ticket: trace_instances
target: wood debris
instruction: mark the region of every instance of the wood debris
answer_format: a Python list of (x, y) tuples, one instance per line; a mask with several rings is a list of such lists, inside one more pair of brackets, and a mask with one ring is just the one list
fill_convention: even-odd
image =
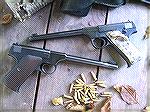
[(143, 112), (150, 112), (150, 106), (148, 106), (144, 108)]
[(7, 14), (3, 15), (1, 22), (2, 20), (2, 24), (9, 24), (12, 20), (13, 17), (12, 14)]
[(137, 104), (138, 103), (137, 99), (137, 95), (136, 90), (132, 87), (128, 85), (124, 85), (120, 86), (119, 85), (115, 85), (114, 88), (116, 90), (120, 93), (122, 99), (128, 104)]
[(110, 112), (111, 110), (111, 98), (109, 96), (104, 103), (101, 109), (101, 112)]
[(116, 90), (116, 91), (120, 93), (121, 91), (121, 86), (117, 84), (112, 87)]
[(92, 102), (86, 105), (85, 106), (85, 111), (83, 112), (94, 112), (94, 106), (95, 108), (94, 103), (95, 102)]
[(146, 29), (144, 36), (144, 39), (148, 39), (150, 36), (150, 27), (149, 25)]

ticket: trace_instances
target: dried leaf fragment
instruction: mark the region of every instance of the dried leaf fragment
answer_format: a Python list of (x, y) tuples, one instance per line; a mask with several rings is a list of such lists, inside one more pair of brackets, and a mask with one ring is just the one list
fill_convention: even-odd
[(52, 99), (52, 104), (57, 105), (63, 105), (63, 98), (61, 97), (56, 98)]
[(13, 18), (12, 14), (5, 14), (2, 18), (2, 24), (9, 24), (12, 20), (12, 16)]
[(137, 99), (136, 95), (137, 97), (137, 94), (135, 90), (135, 88), (134, 90), (131, 86), (127, 85), (128, 86), (123, 86), (121, 90), (121, 96), (124, 101), (128, 104), (137, 104), (138, 103)]
[(144, 39), (148, 39), (150, 36), (150, 27), (149, 25), (146, 29), (144, 36)]
[(144, 108), (143, 112), (150, 112), (150, 106), (148, 106)]
[(95, 108), (94, 103), (92, 100), (91, 102), (85, 105), (85, 111), (83, 112), (93, 112), (94, 110), (94, 106)]
[(111, 110), (111, 98), (109, 96), (104, 103), (104, 104), (101, 109), (101, 112), (110, 112)]
[(121, 92), (121, 88), (120, 85), (117, 84), (112, 87), (116, 90), (116, 91), (120, 93)]
[(126, 103), (130, 105), (133, 104), (137, 104), (138, 103), (137, 98), (137, 94), (135, 89), (131, 86), (127, 85), (124, 85), (120, 86), (118, 85), (113, 87), (120, 93), (121, 97)]

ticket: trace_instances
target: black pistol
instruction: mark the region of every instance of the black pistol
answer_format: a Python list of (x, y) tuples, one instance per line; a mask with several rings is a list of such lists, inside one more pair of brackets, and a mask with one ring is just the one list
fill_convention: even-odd
[(101, 25), (94, 27), (87, 27), (80, 29), (67, 31), (51, 33), (42, 35), (34, 34), (27, 39), (30, 41), (36, 41), (50, 39), (55, 39), (62, 38), (67, 37), (65, 38), (71, 37), (80, 36), (84, 36), (89, 37), (94, 48), (103, 48), (107, 46), (110, 46), (114, 48), (121, 56), (127, 63), (129, 68), (133, 63), (134, 63), (140, 60), (141, 58), (140, 53), (136, 47), (129, 41), (128, 37), (137, 32), (135, 24), (132, 22), (128, 21), (128, 22), (117, 23), (105, 25)]
[(16, 63), (14, 67), (5, 75), (3, 81), (6, 86), (12, 90), (18, 92), (20, 87), (32, 73), (36, 70), (38, 70), (46, 74), (51, 73), (53, 73), (56, 69), (57, 64), (62, 61), (70, 61), (97, 66), (104, 67), (112, 69), (116, 69), (119, 67), (116, 65), (105, 62), (102, 62), (95, 60), (69, 55), (59, 52), (47, 50), (40, 48), (28, 46), (16, 44), (14, 43), (10, 49), (9, 54), (11, 56), (16, 59)]

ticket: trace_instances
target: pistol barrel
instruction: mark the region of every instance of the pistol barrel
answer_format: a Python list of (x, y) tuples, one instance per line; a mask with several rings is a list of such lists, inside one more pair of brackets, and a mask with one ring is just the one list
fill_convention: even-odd
[(85, 58), (81, 57), (83, 58), (79, 57), (70, 55), (67, 55), (65, 59), (68, 61), (71, 61), (85, 64), (92, 65), (96, 66), (103, 67), (111, 69), (116, 69), (119, 67), (117, 65), (108, 63), (109, 62), (103, 62), (91, 59)]
[(60, 38), (64, 37), (62, 38), (67, 37), (76, 36), (83, 35), (83, 33), (82, 29), (79, 29), (75, 30), (65, 31), (52, 33), (39, 35), (37, 34), (33, 34), (29, 37), (28, 38), (28, 39), (30, 42), (35, 41), (45, 40), (50, 39), (55, 39)]

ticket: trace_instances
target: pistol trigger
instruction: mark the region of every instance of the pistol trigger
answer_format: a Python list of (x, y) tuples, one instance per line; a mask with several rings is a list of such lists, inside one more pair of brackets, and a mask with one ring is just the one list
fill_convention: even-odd
[(93, 46), (95, 49), (99, 49), (99, 47), (95, 45), (95, 39), (92, 39), (91, 42)]
[(111, 46), (112, 44), (108, 41), (106, 46)]
[(127, 33), (127, 29), (125, 28), (123, 28), (122, 31), (123, 34), (126, 34)]

